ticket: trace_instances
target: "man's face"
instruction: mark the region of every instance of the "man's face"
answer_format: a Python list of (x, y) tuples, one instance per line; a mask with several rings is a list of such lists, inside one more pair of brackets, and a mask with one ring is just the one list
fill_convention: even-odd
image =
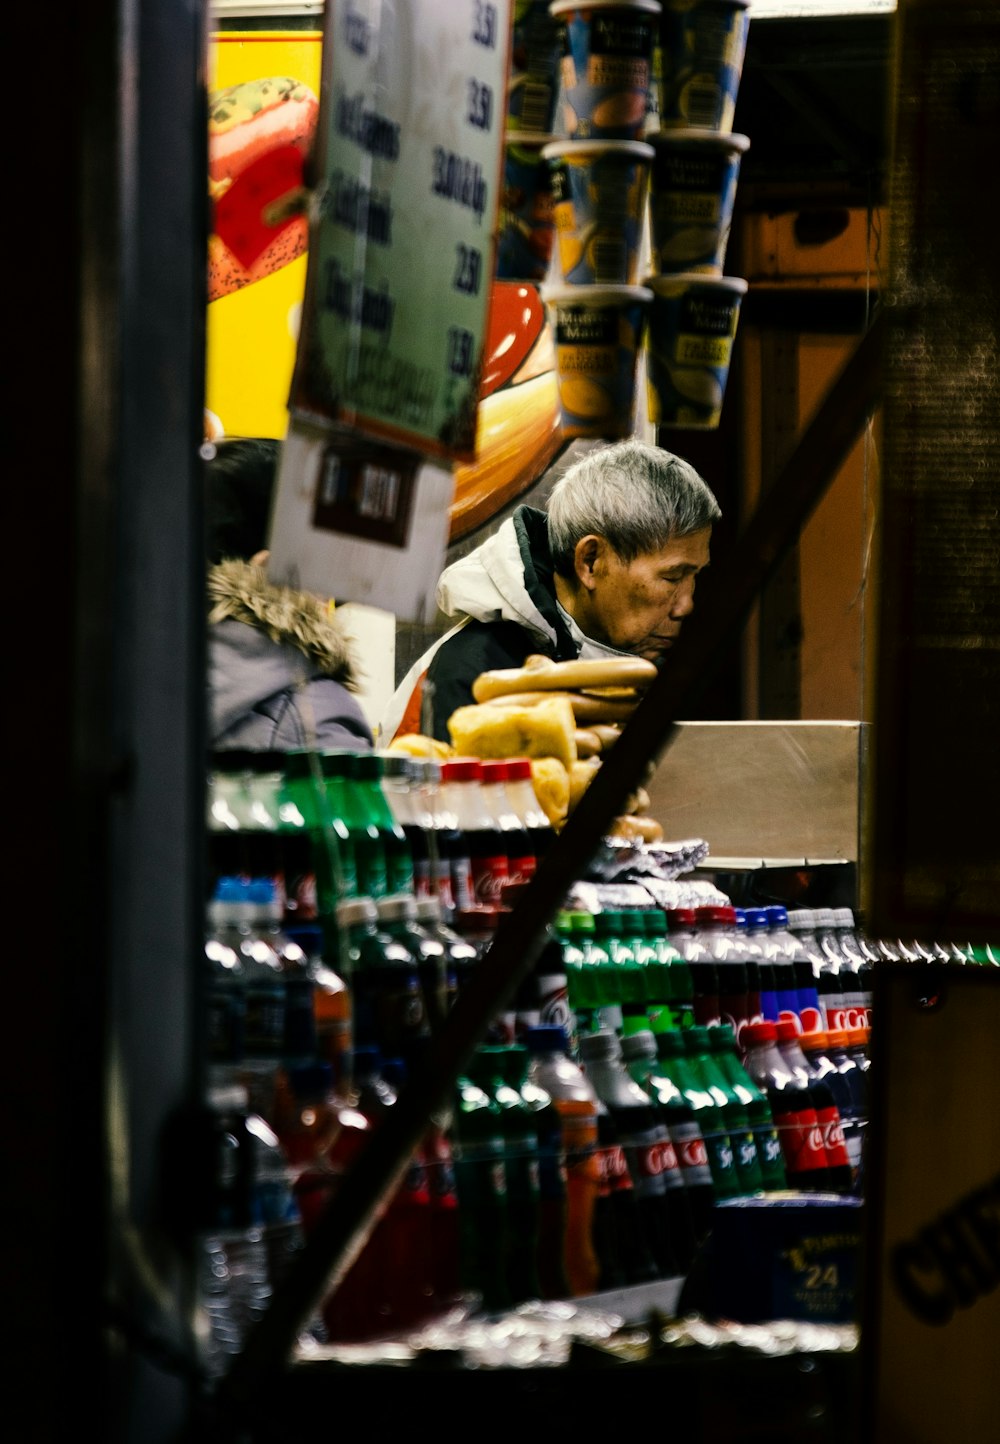
[(677, 639), (682, 623), (694, 607), (695, 578), (709, 563), (711, 526), (671, 542), (658, 552), (643, 554), (627, 563), (605, 542), (594, 557), (588, 586), (592, 634), (602, 633), (602, 639), (618, 649), (658, 663)]

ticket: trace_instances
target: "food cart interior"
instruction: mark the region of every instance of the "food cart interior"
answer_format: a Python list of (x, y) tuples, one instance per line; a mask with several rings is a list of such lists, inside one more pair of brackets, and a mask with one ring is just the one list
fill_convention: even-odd
[[(408, 1420), (436, 1419), (446, 1393), (452, 1420), (501, 1401), (539, 1435), (578, 1414), (608, 1427), (630, 1408), (652, 1418), (670, 1393), (672, 1423), (692, 1440), (819, 1440), (832, 1444), (863, 1436), (873, 1418), (864, 1351), (782, 1348), (763, 1358), (705, 1339), (667, 1348), (650, 1316), (607, 1348), (577, 1343), (563, 1369), (476, 1368), (444, 1350), (374, 1362), (297, 1355), (295, 1338), (321, 1287), (367, 1227), (431, 1109), (443, 1098), (500, 996), (532, 966), (547, 926), (628, 794), (656, 761), (649, 801), (668, 838), (705, 837), (712, 846), (700, 867), (739, 903), (798, 898), (865, 911), (870, 870), (876, 554), (887, 334), (882, 312), (894, 98), (895, 3), (754, 3), (735, 126), (749, 137), (730, 242), (736, 270), (750, 282), (722, 425), (712, 433), (661, 432), (658, 442), (687, 456), (716, 489), (723, 510), (695, 621), (628, 725), (630, 746), (613, 751), (523, 896), (422, 1076), (413, 1081), (217, 1392), (206, 1400), (190, 1364), (190, 1279), (162, 1229), (161, 1130), (191, 1088), (201, 1043), (191, 945), (202, 933), (204, 785), (202, 570), (197, 468), (189, 440), (202, 426), (205, 333), (197, 245), (205, 230), (200, 83), (211, 31), (317, 27), (323, 6), (217, 0), (209, 12), (171, 2), (129, 28), (107, 3), (54, 41), (53, 71), (69, 86), (82, 56), (94, 83), (71, 163), (79, 271), (61, 269), (65, 238), (41, 239), (32, 266), (80, 321), (77, 354), (52, 380), (82, 417), (77, 430), (56, 440), (67, 521), (52, 550), (72, 580), (74, 657), (91, 685), (70, 697), (68, 679), (50, 679), (45, 699), (68, 721), (64, 764), (40, 769), (40, 796), (54, 816), (69, 796), (67, 898), (75, 924), (72, 972), (51, 938), (52, 1005), (66, 1009), (57, 1074), (26, 1107), (22, 1144), (38, 1178), (42, 1224), (66, 1229), (65, 1177), (98, 1173), (95, 1245), (79, 1262), (74, 1297), (65, 1299), (65, 1261), (27, 1249), (12, 1282), (24, 1318), (24, 1362), (41, 1439), (66, 1401), (39, 1384), (52, 1368), (51, 1317), (60, 1312), (78, 1344), (65, 1368), (84, 1414), (109, 1421), (107, 1438), (279, 1440), (360, 1414), (378, 1437)], [(520, 501), (538, 505), (578, 448), (568, 447), (502, 511), (452, 530), (449, 560), (472, 548)], [(441, 625), (395, 627), (379, 696), (396, 684)], [(72, 1093), (79, 1122), (57, 1161), (33, 1136)], [(39, 528), (51, 526), (50, 495), (36, 487), (25, 501)], [(754, 796), (766, 787), (776, 800), (764, 831)], [(592, 1385), (623, 1365), (631, 1366), (613, 1390)], [(36, 396), (23, 412), (44, 427), (47, 412)], [(86, 509), (73, 488), (86, 476)]]

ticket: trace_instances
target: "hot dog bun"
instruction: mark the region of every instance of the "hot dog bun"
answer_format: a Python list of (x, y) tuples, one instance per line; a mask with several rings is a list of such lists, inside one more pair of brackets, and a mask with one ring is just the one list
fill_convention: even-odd
[[(306, 155), (314, 137), (319, 102), (310, 87), (291, 77), (267, 77), (229, 87), (211, 96), (208, 129), (210, 198), (216, 203), (249, 165), (270, 151), (291, 145)], [(210, 236), (208, 264), (208, 300), (215, 300), (275, 272), (305, 252), (308, 242), (308, 220), (301, 214), (279, 231), (273, 243), (248, 267), (242, 264), (218, 235)]]
[(538, 690), (500, 695), (492, 698), (487, 705), (496, 710), (532, 708), (556, 697), (566, 697), (572, 707), (575, 727), (589, 729), (596, 724), (609, 724), (626, 722), (638, 706), (638, 697), (629, 700), (622, 698), (603, 698), (576, 693), (551, 692)]
[(489, 671), (479, 674), (471, 688), (476, 701), (485, 702), (511, 694), (533, 691), (554, 691), (581, 692), (607, 688), (621, 695), (623, 691), (647, 687), (657, 674), (654, 664), (640, 658), (615, 658), (595, 660), (555, 662), (541, 656), (531, 656), (522, 667)]

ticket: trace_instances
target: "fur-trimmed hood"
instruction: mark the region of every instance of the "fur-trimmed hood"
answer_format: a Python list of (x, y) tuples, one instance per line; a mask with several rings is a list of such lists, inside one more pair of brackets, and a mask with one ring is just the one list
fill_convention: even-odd
[(319, 673), (333, 678), (352, 690), (356, 690), (349, 643), (326, 604), (311, 593), (269, 583), (264, 567), (237, 560), (227, 560), (211, 568), (208, 575), (209, 623), (214, 625), (227, 620), (242, 622), (266, 634), (274, 643), (297, 648)]

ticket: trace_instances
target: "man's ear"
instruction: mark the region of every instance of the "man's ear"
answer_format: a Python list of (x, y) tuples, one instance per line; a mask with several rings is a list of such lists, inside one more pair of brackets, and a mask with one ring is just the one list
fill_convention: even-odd
[(595, 534), (588, 534), (578, 541), (574, 550), (574, 571), (579, 584), (589, 591), (594, 590), (598, 578), (606, 565), (608, 544), (604, 538)]

